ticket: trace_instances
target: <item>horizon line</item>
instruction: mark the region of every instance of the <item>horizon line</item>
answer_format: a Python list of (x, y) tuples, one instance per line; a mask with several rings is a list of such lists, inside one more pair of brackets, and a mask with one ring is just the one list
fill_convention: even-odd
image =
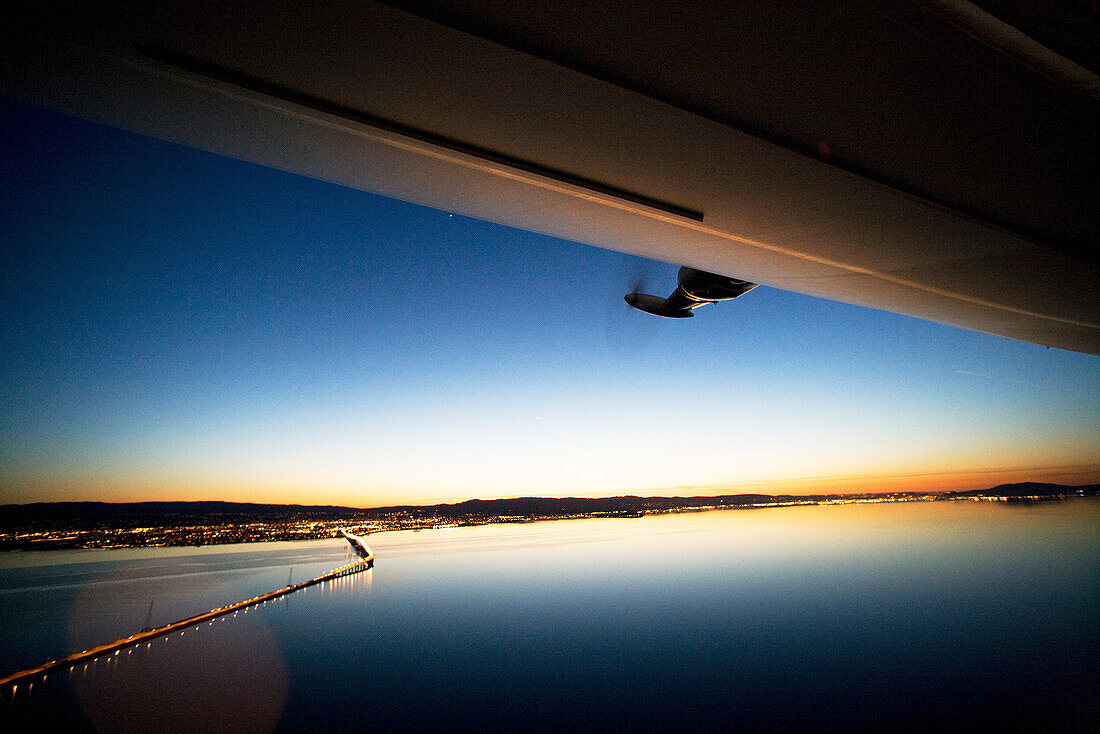
[(940, 495), (990, 491), (1004, 487), (1013, 487), (1023, 485), (1039, 485), (1072, 489), (1088, 488), (1100, 486), (1097, 482), (1071, 484), (1025, 480), (1016, 482), (1007, 482), (988, 487), (961, 490), (953, 489), (924, 490), (920, 489), (812, 493), (793, 494), (789, 493), (770, 494), (762, 492), (737, 492), (722, 494), (623, 494), (588, 496), (580, 495), (518, 495), (503, 497), (472, 497), (461, 500), (418, 504), (412, 503), (365, 506), (267, 502), (210, 499), (198, 500), (145, 500), (129, 501), (73, 500), (37, 501), (21, 503), (2, 503), (0, 507), (25, 507), (33, 505), (87, 504), (110, 505), (192, 504), (208, 503), (276, 507), (328, 508), (347, 510), (380, 510), (410, 507), (427, 508), (445, 506), (456, 506), (471, 502), (499, 502), (521, 500), (575, 500), (646, 499), (650, 500), (671, 499), (721, 499), (725, 497), (753, 496), (810, 498), (815, 497), (862, 497), (880, 495)]

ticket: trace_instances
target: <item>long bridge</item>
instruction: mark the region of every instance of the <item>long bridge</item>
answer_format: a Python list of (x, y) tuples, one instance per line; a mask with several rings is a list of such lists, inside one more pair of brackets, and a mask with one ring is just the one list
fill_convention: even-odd
[(373, 566), (374, 553), (372, 549), (367, 545), (364, 538), (349, 533), (340, 528), (339, 532), (340, 536), (347, 540), (357, 555), (364, 561), (369, 561)]
[(27, 682), (32, 683), (56, 670), (73, 669), (76, 665), (110, 655), (116, 655), (123, 649), (138, 645), (208, 621), (212, 621), (246, 608), (287, 595), (299, 590), (331, 580), (356, 573), (374, 567), (375, 554), (362, 537), (351, 534), (341, 529), (340, 536), (347, 540), (358, 557), (357, 561), (342, 566), (315, 578), (241, 601), (159, 627), (144, 630), (136, 634), (91, 648), (0, 678), (0, 691), (10, 686), (13, 697), (20, 683)]

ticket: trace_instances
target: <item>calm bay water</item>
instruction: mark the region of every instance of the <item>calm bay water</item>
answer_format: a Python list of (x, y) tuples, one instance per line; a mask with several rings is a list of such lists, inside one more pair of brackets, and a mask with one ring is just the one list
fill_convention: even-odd
[[(999, 730), (1090, 731), (1100, 724), (1100, 500), (1025, 505), (971, 502), (809, 507), (491, 526), (372, 535), (376, 569), (325, 585), (49, 679), (0, 703), (7, 728), (37, 730), (54, 723), (75, 730), (136, 731), (683, 730), (746, 731)], [(0, 675), (154, 625), (315, 576), (346, 561), (347, 543), (333, 540), (199, 549), (9, 553), (0, 556)]]

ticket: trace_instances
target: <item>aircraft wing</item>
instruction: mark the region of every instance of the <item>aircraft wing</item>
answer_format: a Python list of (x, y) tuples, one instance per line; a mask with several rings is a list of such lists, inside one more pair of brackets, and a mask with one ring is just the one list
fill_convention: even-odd
[(0, 13), (0, 92), (25, 102), (248, 161), (544, 234), (672, 262), (773, 287), (868, 306), (1045, 345), (1100, 355), (1100, 188), (1094, 184), (1100, 161), (1100, 82), (1096, 75), (1096, 16), (1078, 8), (1050, 18), (1011, 0), (900, 2), (742, 2), (603, 3), (467, 0), (196, 3), (168, 0), (156, 3), (106, 2), (7, 3)]

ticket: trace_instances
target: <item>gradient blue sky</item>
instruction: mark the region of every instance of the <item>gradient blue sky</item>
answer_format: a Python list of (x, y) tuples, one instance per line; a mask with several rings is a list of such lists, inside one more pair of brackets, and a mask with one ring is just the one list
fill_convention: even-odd
[(674, 494), (968, 488), (1026, 479), (1079, 483), (1100, 481), (1100, 359), (762, 287), (687, 321), (661, 320), (630, 310), (621, 299), (640, 273), (652, 292), (668, 295), (677, 267), (506, 228), (263, 168), (5, 102), (0, 105), (0, 239), (3, 243), (0, 390), (0, 501), (206, 499), (371, 505), (527, 495)]

